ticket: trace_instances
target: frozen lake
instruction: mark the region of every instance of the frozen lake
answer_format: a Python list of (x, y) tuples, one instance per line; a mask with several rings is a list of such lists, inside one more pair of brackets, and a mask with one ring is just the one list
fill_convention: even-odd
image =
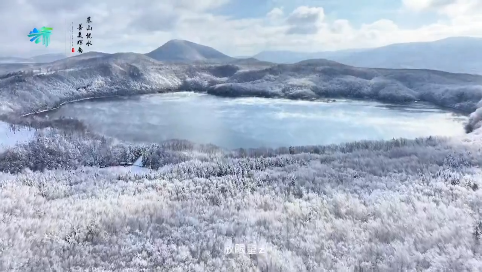
[(463, 124), (468, 118), (425, 105), (417, 104), (402, 107), (364, 101), (340, 100), (333, 102), (296, 101), (281, 99), (247, 98), (224, 98), (201, 94), (182, 92), (177, 93), (148, 95), (105, 100), (93, 100), (68, 104), (55, 111), (47, 113), (49, 118), (69, 117), (81, 120), (91, 129), (102, 134), (133, 142), (160, 142), (170, 139), (184, 139), (199, 143), (210, 143), (227, 148), (271, 147), (299, 145), (318, 145), (338, 143), (360, 140), (377, 140), (397, 138), (414, 138), (424, 136), (454, 136), (464, 134)]

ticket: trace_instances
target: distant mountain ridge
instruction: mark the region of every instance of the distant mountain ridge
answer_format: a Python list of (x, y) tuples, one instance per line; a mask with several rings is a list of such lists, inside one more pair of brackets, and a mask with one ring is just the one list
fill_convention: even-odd
[[(250, 58), (244, 57), (231, 57), (213, 48), (184, 40), (171, 40), (145, 55), (155, 60), (168, 63), (211, 64), (215, 63), (234, 64), (245, 64), (270, 66), (276, 63), (283, 64), (291, 64), (312, 59), (326, 59), (356, 67), (402, 69), (426, 69), (444, 71), (454, 73), (482, 74), (482, 38), (464, 37), (454, 37), (431, 42), (403, 43), (390, 45), (377, 48), (363, 49), (353, 49), (310, 53), (306, 52), (278, 51), (264, 51)], [(10, 57), (0, 58), (0, 64), (10, 63), (25, 64), (47, 63), (57, 61), (67, 57), (62, 54), (47, 54), (30, 58)], [(88, 58), (105, 56), (109, 54), (100, 52), (91, 52), (73, 56), (77, 58)]]
[(44, 55), (40, 55), (28, 58), (16, 57), (0, 57), (0, 63), (48, 63), (67, 58), (67, 56), (63, 54), (42, 54)]
[(265, 51), (253, 56), (262, 61), (267, 61), (277, 63), (295, 63), (304, 60), (322, 58), (357, 67), (378, 68), (405, 69), (427, 69), (445, 71), (455, 73), (459, 73), (482, 74), (482, 38), (466, 37), (453, 37), (431, 42), (403, 43), (368, 49), (348, 50), (309, 53), (285, 51)]
[(41, 55), (35, 56), (30, 59), (32, 59), (37, 63), (47, 63), (63, 59), (67, 58), (67, 56), (63, 54), (45, 54)]
[(280, 51), (263, 51), (252, 57), (262, 61), (267, 61), (275, 63), (286, 64), (291, 64), (307, 60), (314, 59), (328, 59), (333, 60), (333, 58), (340, 58), (351, 54), (357, 52), (361, 52), (367, 49), (350, 49), (346, 50), (333, 51), (315, 52), (297, 52), (284, 50)]

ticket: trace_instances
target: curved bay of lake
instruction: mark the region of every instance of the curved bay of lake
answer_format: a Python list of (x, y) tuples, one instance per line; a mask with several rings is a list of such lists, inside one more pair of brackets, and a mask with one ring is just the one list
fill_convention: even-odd
[(424, 104), (415, 103), (410, 105), (396, 106), (369, 101), (338, 100), (334, 102), (312, 101), (298, 101), (283, 99), (245, 98), (226, 98), (187, 92), (149, 95), (111, 99), (91, 100), (68, 104), (46, 114), (47, 118), (58, 118), (62, 117), (73, 118), (83, 121), (89, 129), (98, 133), (131, 142), (157, 143), (171, 139), (183, 139), (198, 143), (208, 143), (227, 148), (278, 147), (282, 146), (335, 144), (361, 140), (388, 140), (394, 138), (413, 138), (429, 136), (454, 136), (464, 134), (463, 125), (467, 117), (455, 114)]

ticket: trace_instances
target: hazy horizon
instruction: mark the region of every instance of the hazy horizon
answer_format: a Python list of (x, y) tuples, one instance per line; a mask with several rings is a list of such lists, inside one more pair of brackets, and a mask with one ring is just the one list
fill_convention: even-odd
[[(271, 49), (262, 50), (252, 55), (242, 55), (236, 54), (232, 55), (226, 54), (234, 58), (252, 58), (261, 53), (268, 52), (279, 52), (277, 53), (286, 52), (304, 54), (320, 53), (343, 52), (347, 52), (361, 50), (366, 50), (380, 48), (382, 47), (400, 44), (408, 44), (427, 43), (440, 41), (448, 39), (466, 39), (464, 38), (472, 39), (482, 39), (482, 37), (468, 36), (452, 36), (444, 38), (434, 40), (432, 41), (421, 41), (396, 43), (388, 44), (383, 46), (363, 47), (357, 47), (342, 49), (323, 50), (313, 51), (297, 51), (296, 49), (292, 50), (269, 50)], [(16, 55), (0, 55), (0, 58), (22, 58), (26, 59), (46, 55), (63, 55), (69, 57), (75, 56), (79, 54), (67, 55), (63, 52), (59, 51), (57, 52), (52, 52), (39, 54), (35, 54), (26, 56)], [(129, 51), (109, 52), (105, 52), (93, 50), (84, 53), (92, 52), (105, 53), (109, 54), (122, 53), (128, 53), (145, 54), (151, 52), (137, 52)], [(168, 42), (174, 40), (181, 40), (185, 41), (192, 42), (191, 40), (187, 39), (173, 39), (161, 44), (157, 47), (152, 49), (151, 51), (156, 49)], [(221, 51), (216, 48), (212, 47), (214, 49), (223, 53), (225, 53)], [(208, 46), (204, 44), (200, 44), (200, 45)]]

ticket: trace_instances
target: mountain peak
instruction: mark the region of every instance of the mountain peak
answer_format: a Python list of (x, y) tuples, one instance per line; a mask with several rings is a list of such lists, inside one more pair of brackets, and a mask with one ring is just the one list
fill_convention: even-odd
[(174, 39), (167, 42), (158, 48), (146, 54), (148, 56), (152, 58), (160, 61), (173, 62), (184, 62), (215, 61), (221, 61), (232, 60), (232, 58), (210, 47), (198, 44), (190, 41), (177, 39)]
[(171, 43), (185, 43), (189, 44), (190, 43), (194, 43), (187, 40), (177, 39), (172, 39), (167, 42), (166, 43), (166, 44)]

